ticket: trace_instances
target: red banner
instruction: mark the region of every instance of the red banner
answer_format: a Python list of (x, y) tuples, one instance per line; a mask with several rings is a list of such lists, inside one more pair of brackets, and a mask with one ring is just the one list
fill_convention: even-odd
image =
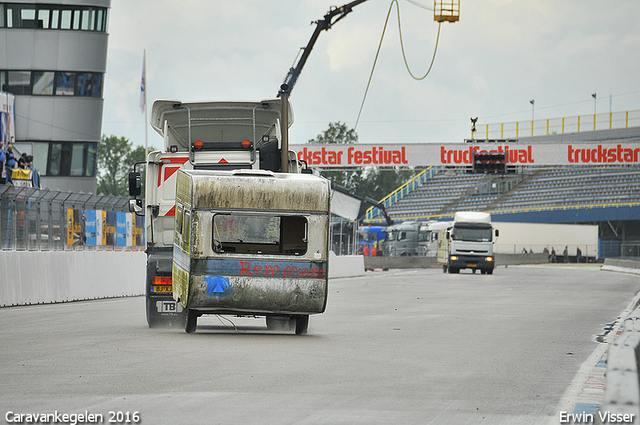
[(368, 145), (360, 144), (292, 145), (291, 148), (297, 152), (298, 159), (304, 161), (311, 167), (317, 166), (325, 167), (398, 166), (472, 166), (474, 153), (505, 153), (506, 161), (509, 165), (537, 166), (548, 165), (587, 165), (602, 164), (607, 165), (636, 164), (640, 163), (640, 141), (636, 142), (598, 142), (521, 144), (516, 142), (494, 143), (471, 143), (451, 144), (421, 143)]

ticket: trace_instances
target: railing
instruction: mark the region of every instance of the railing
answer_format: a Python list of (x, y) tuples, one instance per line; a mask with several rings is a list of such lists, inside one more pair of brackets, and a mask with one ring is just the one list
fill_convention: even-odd
[[(441, 169), (441, 167), (430, 166), (382, 199), (380, 202), (384, 205), (385, 209), (394, 204), (407, 195), (413, 190), (420, 186), (429, 179), (436, 175)], [(382, 213), (380, 211), (377, 207), (370, 207), (366, 212), (364, 221), (370, 221)]]
[(123, 250), (140, 249), (144, 246), (143, 231), (143, 219), (128, 212), (128, 199), (120, 197), (46, 190), (6, 185), (0, 185), (0, 250), (39, 251), (84, 250)]
[(499, 139), (538, 136), (557, 134), (626, 128), (640, 125), (640, 110), (593, 114), (556, 118), (489, 124), (477, 124), (475, 134), (472, 134), (472, 138), (481, 139)]

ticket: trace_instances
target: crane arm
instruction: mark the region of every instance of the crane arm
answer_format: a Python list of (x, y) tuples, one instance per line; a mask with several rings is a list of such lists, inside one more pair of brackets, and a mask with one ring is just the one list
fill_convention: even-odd
[(289, 71), (285, 78), (277, 97), (280, 97), (282, 92), (291, 93), (304, 66), (320, 34), (324, 30), (329, 30), (332, 26), (343, 18), (352, 11), (352, 8), (368, 0), (355, 0), (340, 7), (333, 8), (325, 14), (323, 19), (314, 22), (316, 27), (309, 41), (303, 51), (297, 63)]

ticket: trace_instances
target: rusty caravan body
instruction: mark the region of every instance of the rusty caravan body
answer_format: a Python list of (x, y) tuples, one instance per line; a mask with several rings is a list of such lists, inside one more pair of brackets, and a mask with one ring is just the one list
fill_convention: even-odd
[(186, 331), (195, 331), (197, 317), (203, 314), (230, 314), (244, 316), (266, 316), (268, 325), (273, 319), (294, 321), (296, 325), (296, 333), (306, 333), (309, 315), (324, 312), (327, 298), (328, 268), (328, 236), (330, 185), (326, 179), (308, 174), (286, 174), (260, 170), (215, 171), (179, 170), (177, 176), (175, 225), (172, 275), (173, 279), (173, 296), (187, 312)]

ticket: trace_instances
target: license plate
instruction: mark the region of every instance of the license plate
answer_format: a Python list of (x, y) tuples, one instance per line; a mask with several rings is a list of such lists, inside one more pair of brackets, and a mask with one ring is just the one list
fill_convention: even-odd
[(470, 264), (467, 266), (472, 267), (477, 267), (477, 264)]
[(181, 304), (174, 301), (157, 301), (156, 304), (157, 311), (160, 313), (180, 313), (184, 310), (183, 309)]
[(172, 286), (166, 285), (156, 285), (151, 287), (152, 288), (151, 292), (154, 293), (172, 293)]

